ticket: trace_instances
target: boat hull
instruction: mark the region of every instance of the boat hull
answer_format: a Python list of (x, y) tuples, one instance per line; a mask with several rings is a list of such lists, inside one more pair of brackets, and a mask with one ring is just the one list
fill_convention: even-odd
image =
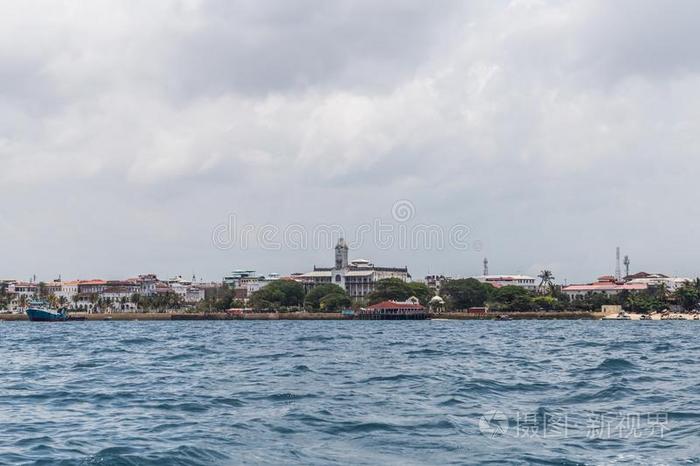
[(65, 321), (69, 318), (65, 312), (53, 312), (42, 309), (29, 308), (25, 311), (30, 321), (37, 322), (52, 322)]

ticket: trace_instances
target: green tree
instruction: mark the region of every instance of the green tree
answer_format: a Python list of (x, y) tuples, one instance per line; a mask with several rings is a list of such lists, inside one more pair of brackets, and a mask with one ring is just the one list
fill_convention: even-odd
[(411, 291), (411, 296), (417, 297), (422, 305), (426, 306), (434, 295), (433, 290), (424, 283), (416, 282), (409, 282), (408, 284)]
[(448, 308), (454, 310), (466, 309), (470, 307), (479, 307), (484, 306), (489, 296), (489, 292), (493, 289), (491, 285), (482, 283), (475, 279), (471, 278), (464, 279), (448, 280), (442, 286), (440, 292), (442, 296), (445, 300)]
[(410, 284), (398, 278), (390, 278), (377, 281), (373, 290), (367, 297), (369, 304), (375, 304), (386, 300), (403, 301), (412, 296), (414, 290), (410, 285)]
[(686, 310), (691, 310), (696, 308), (700, 299), (700, 283), (694, 282), (685, 283), (678, 288), (674, 294), (679, 304)]
[(314, 287), (307, 293), (304, 302), (305, 307), (312, 310), (320, 309), (321, 302), (323, 298), (329, 295), (343, 295), (347, 297), (346, 291), (340, 286), (333, 284), (322, 284)]
[(38, 294), (39, 298), (45, 301), (48, 297), (48, 292), (47, 287), (45, 282), (39, 282), (37, 286)]
[(19, 307), (24, 310), (25, 309), (28, 307), (29, 301), (28, 297), (26, 295), (22, 294), (23, 295), (20, 295), (17, 301)]
[(335, 311), (340, 309), (347, 308), (351, 305), (351, 301), (345, 292), (341, 293), (332, 293), (325, 296), (320, 300), (320, 309), (324, 311)]
[(300, 307), (304, 304), (305, 293), (303, 285), (293, 280), (282, 280), (276, 280), (257, 291), (252, 294), (250, 300), (251, 305), (257, 309), (274, 309), (285, 308)]
[(551, 271), (546, 269), (541, 271), (538, 277), (541, 281), (538, 287), (538, 291), (543, 294), (551, 294), (554, 284), (555, 277)]
[(559, 300), (552, 296), (537, 296), (532, 299), (532, 305), (537, 308), (543, 310), (549, 311), (562, 309), (562, 305)]
[(534, 295), (524, 288), (517, 286), (509, 285), (494, 290), (491, 297), (491, 307), (496, 310), (511, 311), (529, 311), (535, 308), (533, 301)]
[(95, 308), (98, 304), (100, 300), (99, 296), (97, 294), (93, 293), (89, 295), (88, 299), (89, 301), (92, 305), (91, 311), (88, 312), (96, 312)]
[(52, 293), (47, 296), (47, 301), (52, 308), (54, 308), (58, 307), (58, 305), (59, 301), (55, 294)]
[(10, 302), (11, 298), (8, 292), (7, 293), (8, 284), (4, 282), (3, 282), (1, 283), (0, 284), (0, 308), (5, 309), (8, 305)]

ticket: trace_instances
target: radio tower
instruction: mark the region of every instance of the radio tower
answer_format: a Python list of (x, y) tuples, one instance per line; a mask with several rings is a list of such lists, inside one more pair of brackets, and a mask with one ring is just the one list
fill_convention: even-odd
[(620, 281), (621, 279), (620, 255), (620, 249), (618, 246), (616, 249), (616, 262), (615, 277), (616, 281)]
[(483, 263), (483, 274), (484, 276), (488, 276), (489, 275), (488, 266), (488, 259), (486, 258), (484, 258)]
[(624, 258), (623, 263), (625, 267), (626, 273), (625, 277), (629, 277), (630, 273), (630, 261), (629, 256), (625, 255)]

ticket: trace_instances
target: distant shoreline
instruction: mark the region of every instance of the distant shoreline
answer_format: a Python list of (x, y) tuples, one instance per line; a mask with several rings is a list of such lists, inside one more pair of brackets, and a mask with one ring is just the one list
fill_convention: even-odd
[[(249, 320), (253, 321), (270, 320), (355, 320), (346, 317), (339, 313), (292, 312), (273, 312), (247, 313), (240, 315), (234, 315), (224, 312), (202, 313), (185, 313), (171, 312), (157, 313), (153, 312), (145, 313), (123, 312), (121, 313), (97, 313), (93, 314), (81, 313), (73, 313), (69, 315), (77, 321), (189, 321), (212, 320)], [(477, 314), (447, 312), (439, 314), (431, 315), (431, 319), (458, 320), (498, 320), (502, 315), (506, 315), (513, 320), (600, 320), (605, 314), (598, 312), (520, 312)], [(0, 314), (0, 321), (28, 321), (26, 314)]]

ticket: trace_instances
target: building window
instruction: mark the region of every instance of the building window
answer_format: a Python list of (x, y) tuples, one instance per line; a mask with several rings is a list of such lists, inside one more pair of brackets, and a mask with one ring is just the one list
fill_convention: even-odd
[(340, 282), (341, 281), (341, 277), (340, 275), (336, 275), (335, 280), (336, 282)]

